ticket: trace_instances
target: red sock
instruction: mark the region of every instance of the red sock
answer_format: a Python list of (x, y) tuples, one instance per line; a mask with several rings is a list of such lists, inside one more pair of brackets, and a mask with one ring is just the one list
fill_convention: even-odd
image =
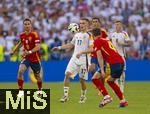
[(38, 89), (41, 90), (42, 88), (42, 81), (37, 81)]
[(100, 79), (92, 79), (92, 81), (94, 84), (99, 90), (103, 95), (104, 96), (108, 95), (108, 93), (105, 87), (104, 86), (103, 80), (102, 82)]
[(21, 79), (18, 79), (18, 84), (19, 90), (23, 90), (23, 82), (25, 82)]
[(107, 82), (109, 85), (114, 91), (120, 100), (122, 100), (124, 98), (123, 94), (120, 89), (118, 85), (113, 81), (107, 81)]

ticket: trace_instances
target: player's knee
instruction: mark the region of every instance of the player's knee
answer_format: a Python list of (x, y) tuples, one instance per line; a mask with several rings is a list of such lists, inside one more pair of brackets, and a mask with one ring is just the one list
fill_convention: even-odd
[(116, 80), (116, 78), (113, 78), (111, 77), (107, 79), (107, 83), (108, 81), (111, 82)]
[(90, 70), (93, 74), (94, 73), (96, 72), (96, 69), (94, 65), (91, 65)]
[(22, 76), (24, 72), (23, 70), (19, 70), (18, 72), (18, 76)]
[(67, 79), (69, 79), (72, 74), (70, 72), (66, 72), (65, 77)]
[(86, 80), (82, 78), (78, 79), (80, 80), (80, 83), (84, 83), (85, 81)]
[(36, 79), (38, 80), (42, 80), (40, 76), (40, 73), (34, 73)]

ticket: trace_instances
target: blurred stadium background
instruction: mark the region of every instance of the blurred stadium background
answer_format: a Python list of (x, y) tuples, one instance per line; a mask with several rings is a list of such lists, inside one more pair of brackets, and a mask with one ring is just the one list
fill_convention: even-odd
[[(64, 77), (64, 71), (68, 62), (73, 50), (67, 50), (53, 53), (49, 50), (54, 47), (68, 42), (72, 39), (72, 35), (67, 29), (68, 24), (72, 22), (79, 22), (80, 17), (88, 17), (89, 19), (93, 16), (101, 17), (100, 18), (102, 22), (102, 27), (106, 29), (110, 33), (114, 31), (114, 20), (119, 20), (123, 21), (124, 25), (124, 30), (128, 33), (130, 38), (133, 42), (132, 47), (126, 49), (127, 57), (127, 76), (126, 78), (128, 82), (126, 88), (127, 92), (126, 95), (130, 102), (132, 103), (131, 108), (126, 108), (129, 110), (119, 111), (115, 110), (111, 114), (119, 112), (123, 114), (127, 113), (138, 114), (150, 114), (150, 105), (147, 100), (150, 99), (147, 95), (150, 94), (150, 89), (146, 89), (144, 88), (150, 86), (149, 82), (132, 82), (135, 81), (150, 81), (150, 60), (149, 62), (150, 56), (150, 0), (1, 0), (0, 7), (0, 72), (0, 82), (4, 82), (0, 84), (0, 88), (8, 88), (10, 87), (17, 88), (17, 83), (13, 84), (12, 82), (16, 82), (17, 72), (20, 59), (21, 51), (14, 56), (10, 57), (9, 52), (16, 44), (18, 40), (19, 33), (23, 31), (23, 26), (22, 22), (24, 18), (31, 18), (33, 22), (34, 29), (40, 34), (42, 40), (41, 51), (42, 59), (42, 63), (44, 71), (44, 82), (49, 82), (44, 85), (47, 88), (52, 88), (52, 104), (55, 104), (52, 107), (53, 113), (58, 114), (67, 114), (74, 113), (78, 114), (82, 112), (82, 108), (78, 107), (80, 111), (78, 112), (76, 111), (73, 113), (71, 109), (77, 106), (77, 103), (74, 105), (70, 103), (67, 105), (61, 105), (55, 100), (58, 100), (62, 92), (62, 88), (63, 84), (57, 82), (62, 82)], [(82, 113), (89, 114), (94, 113), (92, 108), (95, 104), (96, 98), (94, 102), (89, 98), (92, 102), (88, 101), (90, 105), (82, 106), (85, 110), (89, 109), (90, 110)], [(95, 112), (107, 114), (111, 110), (115, 108), (111, 106), (100, 112), (97, 108)], [(28, 72), (26, 72), (25, 77), (25, 81), (29, 82)], [(72, 108), (65, 110), (62, 109), (70, 106), (72, 106)], [(32, 84), (25, 85), (26, 88), (31, 87)], [(75, 86), (72, 90), (74, 94), (76, 90)], [(89, 88), (93, 89), (89, 83)], [(145, 96), (142, 102), (142, 96)], [(133, 109), (138, 108), (136, 112)], [(78, 86), (76, 83), (73, 85)], [(140, 101), (141, 99), (140, 103), (135, 103)], [(141, 91), (136, 91), (139, 89)], [(135, 95), (137, 97), (134, 99)], [(91, 92), (88, 94), (92, 94)]]

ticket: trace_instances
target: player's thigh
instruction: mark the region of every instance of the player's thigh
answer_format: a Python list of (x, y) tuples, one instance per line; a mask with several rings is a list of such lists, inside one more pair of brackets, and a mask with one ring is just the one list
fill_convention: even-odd
[(93, 79), (97, 79), (101, 78), (100, 72), (96, 71), (92, 78)]
[(91, 63), (90, 68), (91, 73), (92, 72), (96, 71), (96, 64), (95, 63)]
[(72, 60), (70, 60), (65, 71), (65, 75), (70, 77), (74, 79), (74, 78), (77, 74), (79, 71), (79, 66)]
[(34, 75), (39, 77), (40, 76), (41, 68), (41, 63), (39, 62), (35, 62), (31, 63), (30, 61), (30, 66), (33, 71)]
[[(37, 78), (36, 77), (38, 76), (35, 76), (33, 70), (32, 71), (31, 67), (29, 67), (29, 74), (30, 78), (33, 83), (37, 83)], [(41, 80), (43, 76), (43, 70), (41, 66), (40, 76)]]
[(29, 66), (29, 61), (25, 59), (23, 60), (22, 60), (19, 66), (19, 71), (17, 72), (21, 73), (25, 73), (24, 72)]
[(122, 74), (124, 70), (124, 64), (120, 63), (116, 64), (111, 64), (110, 66), (111, 78), (117, 79), (118, 77), (119, 79)]
[(92, 57), (91, 60), (90, 71), (93, 72), (91, 71), (96, 71), (96, 68), (98, 64), (98, 62), (97, 58)]
[(86, 66), (86, 64), (84, 64), (80, 66), (79, 73), (79, 77), (85, 80), (88, 80), (88, 70)]

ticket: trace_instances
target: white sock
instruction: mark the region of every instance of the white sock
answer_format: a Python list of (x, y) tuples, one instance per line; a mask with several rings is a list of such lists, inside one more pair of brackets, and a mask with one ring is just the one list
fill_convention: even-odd
[(81, 95), (86, 96), (86, 94), (87, 90), (85, 89), (86, 90), (81, 90)]
[(110, 95), (106, 95), (105, 97), (104, 95), (104, 99), (110, 98)]
[(64, 96), (68, 96), (69, 91), (69, 87), (65, 86), (64, 87)]
[(123, 99), (119, 101), (121, 102), (119, 103), (125, 102), (127, 100)]
[(125, 73), (124, 71), (120, 78), (120, 88), (122, 92), (123, 93), (124, 93), (124, 89), (125, 81)]

